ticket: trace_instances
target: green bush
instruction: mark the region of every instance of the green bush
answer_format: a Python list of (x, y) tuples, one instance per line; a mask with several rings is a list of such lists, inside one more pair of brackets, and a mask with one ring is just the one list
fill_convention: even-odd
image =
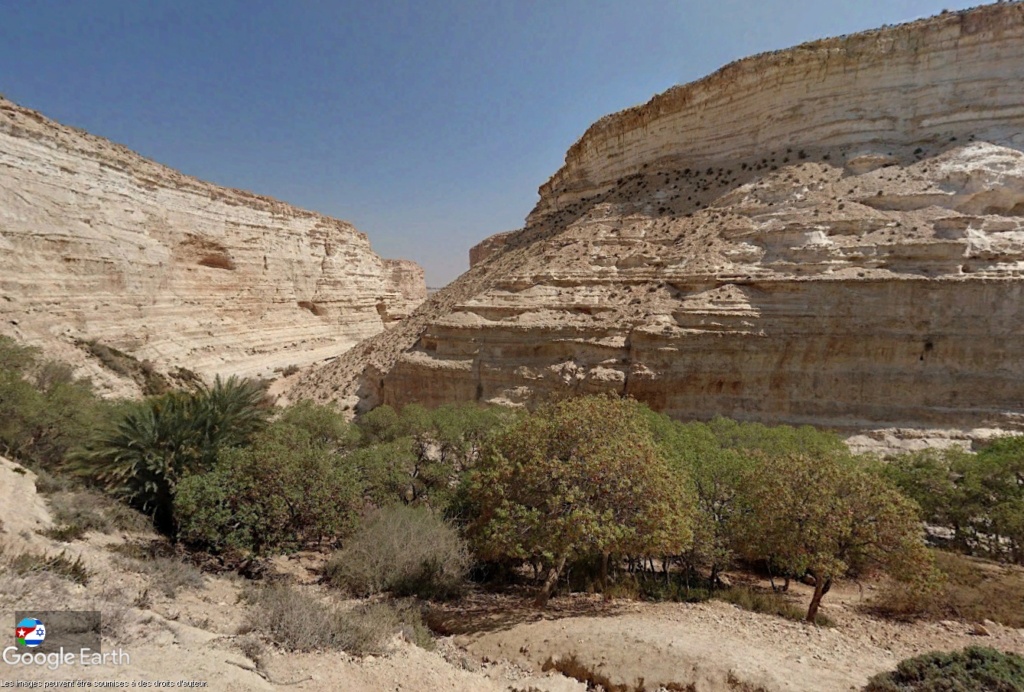
[(882, 673), (872, 677), (864, 688), (864, 692), (974, 692), (982, 690), (986, 692), (1018, 692), (1024, 689), (1024, 657), (1010, 653), (1004, 653), (988, 647), (969, 647), (955, 652), (934, 652), (901, 661), (894, 672)]
[(0, 336), (0, 453), (27, 463), (35, 468), (52, 470), (62, 463), (69, 451), (83, 443), (93, 431), (111, 418), (116, 407), (98, 398), (87, 381), (75, 379), (69, 366), (50, 361), (38, 361), (38, 350), (17, 345), (12, 339)]
[(211, 471), (187, 476), (177, 486), (174, 507), (179, 539), (197, 548), (216, 553), (235, 551), (260, 555), (303, 547), (306, 543), (344, 535), (351, 530), (359, 497), (359, 484), (355, 473), (335, 455), (324, 439), (282, 420), (274, 423), (254, 438), (249, 447), (224, 450)]
[(158, 528), (172, 534), (175, 528), (172, 507), (175, 489), (179, 481), (190, 473), (201, 473), (211, 468), (221, 450), (245, 444), (265, 423), (267, 412), (262, 406), (263, 392), (256, 384), (232, 378), (223, 381), (218, 377), (212, 387), (202, 386), (194, 393), (172, 392), (131, 406), (116, 423), (105, 430), (76, 458), (72, 467), (75, 472), (101, 484), (139, 510), (152, 516)]
[(344, 548), (333, 556), (326, 567), (329, 582), (358, 596), (369, 596), (388, 591), (398, 596), (417, 596), (421, 598), (446, 598), (457, 594), (461, 589), (470, 561), (467, 547), (456, 530), (428, 509), (420, 507), (393, 506), (378, 510), (348, 541)]

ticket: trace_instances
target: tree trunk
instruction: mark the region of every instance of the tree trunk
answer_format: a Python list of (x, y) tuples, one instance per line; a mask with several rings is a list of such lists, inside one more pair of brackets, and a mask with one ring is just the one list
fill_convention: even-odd
[(826, 578), (812, 572), (811, 573), (815, 580), (815, 591), (809, 606), (806, 621), (812, 623), (816, 623), (816, 617), (822, 598), (829, 591), (831, 584), (831, 578)]
[(610, 555), (608, 552), (604, 552), (601, 559), (600, 574), (600, 579), (601, 591), (607, 599), (608, 578)]
[(535, 607), (544, 608), (547, 604), (556, 585), (562, 570), (566, 562), (566, 557), (564, 554), (557, 559), (556, 564), (552, 566), (541, 590), (538, 594), (535, 600)]

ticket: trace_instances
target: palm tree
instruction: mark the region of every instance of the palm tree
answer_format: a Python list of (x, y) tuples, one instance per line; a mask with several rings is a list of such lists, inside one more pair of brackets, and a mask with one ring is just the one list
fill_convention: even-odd
[(101, 431), (94, 441), (73, 458), (71, 469), (101, 484), (139, 510), (151, 515), (157, 528), (174, 534), (173, 499), (176, 483), (187, 474), (204, 472), (212, 468), (220, 449), (245, 445), (253, 435), (265, 426), (268, 412), (263, 403), (263, 390), (255, 383), (232, 376), (223, 382), (218, 376), (212, 387), (202, 386), (194, 392), (173, 392), (148, 399), (130, 408), (110, 427)]

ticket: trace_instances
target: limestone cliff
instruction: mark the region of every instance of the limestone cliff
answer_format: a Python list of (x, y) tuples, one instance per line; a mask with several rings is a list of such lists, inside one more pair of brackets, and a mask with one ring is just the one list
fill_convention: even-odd
[(383, 329), (385, 321), (408, 313), (425, 294), (422, 271), (411, 263), (389, 263), (373, 253), (366, 237), (349, 224), (247, 192), (215, 186), (166, 168), (107, 140), (59, 124), (0, 97), (0, 332), (43, 347), (48, 355), (73, 362), (110, 392), (130, 395), (136, 386), (102, 365), (89, 341), (170, 372), (182, 366), (209, 378), (216, 374), (266, 375), (290, 365), (304, 365), (336, 354)]
[(403, 326), (302, 379), (295, 394), (370, 404), (470, 400), (515, 403), (573, 392), (611, 391), (628, 394), (678, 418), (705, 418), (715, 415), (852, 429), (885, 427), (1024, 428), (1024, 167), (1024, 5), (1010, 2), (749, 58), (596, 123), (568, 152), (565, 166), (546, 183), (524, 230), (483, 243), (469, 272), (423, 305)]

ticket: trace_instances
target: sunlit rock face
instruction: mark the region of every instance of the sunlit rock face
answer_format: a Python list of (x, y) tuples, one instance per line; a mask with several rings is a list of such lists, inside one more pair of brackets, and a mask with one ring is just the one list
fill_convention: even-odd
[(649, 103), (601, 119), (569, 150), (564, 167), (540, 188), (541, 198), (522, 230), (477, 245), (471, 271), (422, 306), (406, 324), (305, 377), (295, 388), (304, 395), (361, 405), (468, 400), (517, 404), (584, 391), (629, 394), (677, 418), (727, 417), (861, 429), (889, 426), (1020, 429), (1024, 407), (1024, 113), (1024, 5), (999, 4), (745, 59), (695, 83), (671, 89)]
[(62, 125), (0, 98), (0, 332), (43, 348), (47, 355), (72, 362), (111, 394), (137, 394), (137, 384), (108, 369), (81, 344), (93, 340), (119, 350), (164, 372), (184, 367), (206, 378), (222, 375), (268, 376), (291, 365), (304, 365), (342, 352), (359, 340), (382, 331), (385, 322), (409, 313), (425, 296), (422, 270), (408, 262), (390, 263), (374, 254), (365, 235), (349, 224), (250, 193), (209, 184), (149, 161), (117, 144)]

